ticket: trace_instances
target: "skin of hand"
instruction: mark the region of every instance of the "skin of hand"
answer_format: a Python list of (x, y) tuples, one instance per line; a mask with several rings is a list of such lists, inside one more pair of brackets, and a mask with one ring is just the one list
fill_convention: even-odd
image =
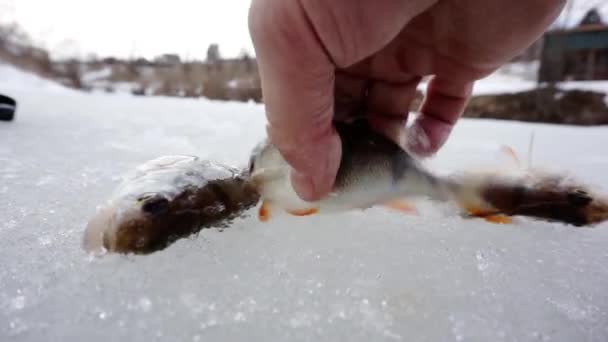
[[(441, 148), (470, 98), (474, 82), (489, 75), (533, 43), (557, 17), (565, 4), (565, 0), (437, 0), (253, 0), (249, 12), (249, 29), (256, 53), (268, 123), (268, 136), (291, 166), (291, 180), (295, 190), (302, 199), (310, 201), (319, 199), (331, 191), (341, 158), (341, 142), (333, 127), (332, 121), (340, 117), (347, 117), (363, 107), (372, 127), (419, 156), (432, 155)], [(424, 76), (432, 76), (419, 115), (409, 127), (405, 125), (418, 84)]]

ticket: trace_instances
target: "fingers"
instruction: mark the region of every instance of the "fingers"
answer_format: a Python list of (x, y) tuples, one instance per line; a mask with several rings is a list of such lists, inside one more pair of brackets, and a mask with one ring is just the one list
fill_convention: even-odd
[(369, 123), (374, 130), (382, 134), (404, 148), (407, 144), (402, 133), (406, 125), (409, 116), (410, 106), (416, 95), (416, 88), (420, 81), (421, 77), (412, 77), (409, 82), (401, 84), (375, 83), (370, 91), (368, 100), (369, 116)]
[(253, 0), (249, 11), (249, 27), (256, 55), (268, 120), (268, 135), (292, 168), (292, 182), (295, 190), (304, 200), (316, 200), (327, 194), (332, 188), (341, 157), (341, 142), (333, 128), (335, 67), (346, 67), (371, 55), (390, 42), (410, 19), (433, 4), (434, 0), (399, 1), (385, 0), (375, 2), (343, 0), (330, 1), (314, 0), (287, 1), (283, 0)]
[(438, 0), (411, 0), (407, 1), (385, 0), (368, 1), (364, 0), (308, 0), (288, 1), (282, 0), (287, 3), (299, 3), (306, 12), (309, 20), (336, 66), (340, 68), (345, 68), (366, 58), (382, 49), (393, 40), (407, 23), (416, 16), (431, 7)]
[(334, 99), (334, 120), (339, 121), (345, 121), (355, 116), (360, 116), (366, 114), (362, 112), (365, 106), (365, 90), (368, 80), (364, 78), (351, 75), (340, 71), (336, 72)]
[(337, 171), (341, 152), (339, 138), (332, 128), (333, 102), (334, 68), (323, 47), (297, 1), (267, 0), (253, 0), (250, 10), (249, 25), (255, 49), (262, 86), (268, 124), (268, 136), (292, 167), (292, 183), (299, 196), (306, 200), (314, 200), (330, 191)]
[(396, 1), (392, 0), (364, 1), (338, 0), (334, 1), (312, 0), (287, 1), (283, 0), (253, 0), (249, 11), (249, 27), (256, 55), (268, 121), (268, 135), (292, 168), (292, 182), (295, 190), (304, 200), (313, 200), (321, 198), (331, 190), (341, 157), (341, 142), (333, 128), (335, 69), (347, 67), (375, 53), (397, 36), (407, 21), (432, 5), (436, 0)]
[(372, 82), (370, 88), (367, 103), (368, 108), (372, 111), (381, 114), (391, 116), (403, 117), (407, 118), (409, 113), (410, 105), (416, 94), (416, 89), (422, 77), (412, 76), (408, 81), (398, 83)]
[(381, 133), (401, 146), (405, 146), (401, 133), (404, 128), (408, 118), (411, 104), (416, 95), (418, 85), (422, 77), (410, 75), (406, 81), (399, 83), (392, 83), (372, 80), (341, 72), (337, 74), (335, 88), (335, 109), (336, 115), (334, 119), (340, 121), (345, 121), (356, 116), (361, 117), (365, 116), (374, 130)]
[(454, 81), (440, 77), (435, 77), (429, 83), (426, 96), (420, 110), (421, 114), (414, 122), (412, 126), (407, 133), (407, 146), (410, 151), (422, 156), (427, 156), (435, 153), (441, 148), (449, 136), (453, 127), (461, 115), (471, 95), (473, 86), (473, 82), (462, 82)]

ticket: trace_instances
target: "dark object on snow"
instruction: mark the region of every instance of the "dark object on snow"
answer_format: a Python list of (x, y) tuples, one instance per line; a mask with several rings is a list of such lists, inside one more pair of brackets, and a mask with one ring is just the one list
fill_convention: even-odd
[(483, 118), (532, 122), (586, 126), (603, 125), (608, 125), (608, 106), (605, 102), (608, 94), (598, 92), (582, 90), (565, 90), (549, 87), (545, 87), (531, 90), (504, 94), (475, 96), (470, 101), (463, 116), (473, 118)]
[(0, 94), (0, 121), (13, 121), (15, 112), (16, 108), (16, 101), (10, 97)]
[(195, 235), (204, 228), (225, 228), (235, 219), (244, 216), (246, 211), (258, 203), (259, 195), (255, 187), (249, 180), (245, 171), (225, 165), (191, 156), (176, 155), (178, 156), (164, 156), (145, 162), (127, 175), (115, 191), (115, 197), (99, 208), (89, 221), (84, 236), (83, 244), (86, 251), (94, 254), (108, 252), (130, 254), (147, 254), (163, 250), (178, 240)]

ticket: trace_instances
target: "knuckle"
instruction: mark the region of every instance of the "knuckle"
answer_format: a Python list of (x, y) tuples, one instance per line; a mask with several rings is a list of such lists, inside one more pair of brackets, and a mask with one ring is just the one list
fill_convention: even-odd
[(271, 12), (266, 9), (270, 6), (270, 7), (275, 6), (272, 4), (272, 0), (252, 0), (248, 15), (248, 28), (254, 42), (258, 40), (259, 37), (262, 37), (270, 30), (272, 22), (269, 13)]
[(293, 54), (294, 58), (298, 56), (292, 52), (297, 51), (306, 52), (310, 47), (310, 41), (304, 19), (302, 13), (297, 5), (297, 1), (269, 0), (253, 0), (249, 11), (248, 24), (250, 34), (255, 47), (259, 47), (263, 50), (279, 54)]
[(356, 18), (353, 18), (357, 12), (352, 10), (345, 10), (344, 6), (344, 2), (340, 1), (333, 2), (313, 0), (315, 1), (302, 1), (301, 2), (303, 10), (319, 41), (325, 48), (329, 56), (337, 67), (344, 68), (352, 64), (353, 57), (357, 52), (357, 40), (353, 39), (357, 32)]

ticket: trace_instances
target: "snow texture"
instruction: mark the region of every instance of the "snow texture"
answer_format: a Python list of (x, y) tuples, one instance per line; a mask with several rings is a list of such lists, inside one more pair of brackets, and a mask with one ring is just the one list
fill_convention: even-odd
[[(473, 95), (489, 95), (533, 90), (537, 85), (537, 73), (539, 65), (538, 62), (529, 62), (525, 63), (522, 62), (509, 64), (500, 68), (494, 73), (476, 82), (473, 89)], [(602, 92), (606, 93), (608, 90), (608, 81), (599, 80), (597, 81), (567, 81), (559, 82), (555, 85), (561, 89), (568, 90), (577, 89), (582, 90)], [(425, 94), (428, 83), (428, 79), (425, 80), (419, 84), (418, 89)]]
[(26, 73), (12, 66), (4, 64), (0, 61), (0, 91), (5, 92), (9, 90), (14, 90), (19, 91), (35, 89), (37, 90), (42, 89), (46, 91), (63, 92), (67, 92), (66, 88), (59, 84), (32, 74)]
[(133, 202), (137, 196), (147, 193), (155, 193), (163, 195), (164, 198), (171, 200), (186, 188), (190, 186), (203, 187), (210, 180), (224, 179), (233, 175), (235, 171), (237, 171), (223, 165), (219, 165), (210, 160), (200, 159), (196, 156), (184, 155), (171, 155), (169, 156), (163, 156), (146, 162), (138, 166), (126, 175), (114, 194), (112, 199), (127, 199)]
[[(586, 229), (519, 219), (512, 225), (495, 225), (476, 220), (465, 220), (446, 207), (421, 202), (420, 215), (405, 215), (380, 208), (325, 217), (281, 217), (267, 223), (258, 222), (254, 214), (236, 221), (229, 230), (205, 230), (196, 237), (181, 240), (163, 251), (147, 256), (109, 256), (93, 259), (81, 249), (82, 233), (96, 206), (106, 201), (125, 173), (145, 161), (168, 154), (190, 154), (238, 166), (246, 165), (251, 148), (264, 136), (264, 112), (260, 105), (202, 100), (77, 93), (1, 67), (0, 91), (20, 101), (15, 122), (0, 123), (0, 341), (467, 341), (604, 341), (608, 340), (608, 226)], [(604, 150), (608, 142), (608, 127), (583, 128), (485, 120), (462, 120), (444, 149), (429, 164), (444, 171), (457, 170), (490, 160), (502, 144), (512, 146), (526, 161), (530, 135), (534, 133), (533, 165), (566, 171), (607, 192), (608, 157)]]

